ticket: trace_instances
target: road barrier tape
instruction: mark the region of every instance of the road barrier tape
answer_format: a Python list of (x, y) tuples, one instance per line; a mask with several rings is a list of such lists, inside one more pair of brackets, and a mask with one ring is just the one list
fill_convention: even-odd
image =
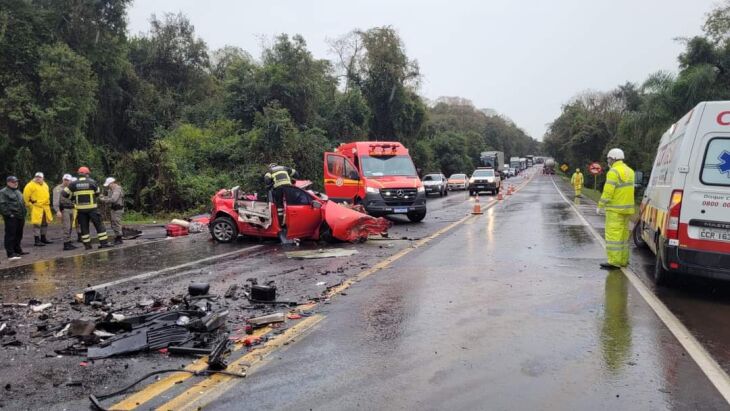
[[(621, 271), (659, 318), (675, 337), (726, 401), (730, 404), (730, 378), (725, 371), (687, 328), (651, 290), (644, 283), (634, 271), (625, 266)], [(578, 210), (573, 203), (569, 201), (551, 177), (553, 185), (564, 201), (569, 204), (578, 217), (605, 250), (606, 244), (604, 239)]]

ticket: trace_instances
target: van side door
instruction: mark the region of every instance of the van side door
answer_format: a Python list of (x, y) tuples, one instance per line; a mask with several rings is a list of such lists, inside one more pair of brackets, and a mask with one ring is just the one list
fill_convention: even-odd
[(346, 201), (352, 203), (359, 192), (360, 184), (360, 176), (357, 170), (350, 160), (341, 154), (330, 152), (324, 153), (324, 181), (325, 191), (329, 199), (338, 202), (342, 202)]

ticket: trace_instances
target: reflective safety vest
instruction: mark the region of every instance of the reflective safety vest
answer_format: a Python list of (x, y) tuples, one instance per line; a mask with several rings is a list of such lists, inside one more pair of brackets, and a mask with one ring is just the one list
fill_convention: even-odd
[(580, 187), (584, 184), (584, 179), (583, 174), (579, 172), (575, 172), (571, 178), (571, 182), (574, 187)]
[(635, 184), (634, 175), (634, 171), (622, 161), (616, 161), (606, 175), (606, 182), (604, 186), (602, 196), (599, 202), (598, 206), (607, 210), (622, 214), (634, 214), (635, 210), (634, 185)]
[(100, 193), (100, 189), (97, 183), (93, 179), (86, 177), (80, 177), (75, 181), (70, 183), (63, 191), (63, 196), (68, 198), (69, 196), (74, 204), (76, 210), (90, 210), (97, 209), (98, 205), (96, 200)]
[(273, 184), (273, 188), (275, 188), (286, 185), (292, 185), (291, 175), (295, 175), (296, 171), (287, 167), (278, 166), (272, 168), (265, 176), (265, 180), (271, 184)]

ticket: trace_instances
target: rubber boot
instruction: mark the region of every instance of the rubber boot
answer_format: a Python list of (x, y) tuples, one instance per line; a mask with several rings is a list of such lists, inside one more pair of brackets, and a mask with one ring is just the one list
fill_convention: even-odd
[(84, 245), (85, 250), (91, 250), (92, 248), (90, 241), (89, 243), (83, 243)]
[(293, 245), (297, 245), (299, 241), (295, 240), (291, 240), (287, 238), (287, 228), (283, 228), (279, 233), (279, 239), (282, 245), (286, 245), (288, 246)]
[(98, 247), (98, 249), (111, 248), (114, 246), (110, 244), (109, 245), (108, 241), (101, 241)]
[(77, 233), (77, 242), (82, 243), (83, 241), (82, 242), (82, 237), (81, 233)]
[(64, 245), (63, 250), (65, 251), (74, 250), (78, 248), (72, 244), (74, 243), (70, 242), (65, 242)]
[(114, 240), (114, 245), (122, 245), (123, 243), (123, 241), (122, 236), (116, 236)]
[(42, 242), (40, 237), (38, 236), (34, 236), (34, 246), (39, 247), (45, 246), (46, 245)]
[(45, 244), (53, 244), (53, 242), (48, 240), (46, 236), (45, 235), (41, 235), (41, 242)]

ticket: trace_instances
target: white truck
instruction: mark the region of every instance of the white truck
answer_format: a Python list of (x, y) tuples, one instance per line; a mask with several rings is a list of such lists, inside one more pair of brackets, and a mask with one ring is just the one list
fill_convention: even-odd
[(675, 274), (685, 274), (730, 280), (730, 101), (701, 102), (671, 127), (662, 136), (649, 180), (641, 204), (641, 217), (634, 229), (633, 238), (638, 247), (648, 246), (656, 256), (654, 280), (659, 285)]

